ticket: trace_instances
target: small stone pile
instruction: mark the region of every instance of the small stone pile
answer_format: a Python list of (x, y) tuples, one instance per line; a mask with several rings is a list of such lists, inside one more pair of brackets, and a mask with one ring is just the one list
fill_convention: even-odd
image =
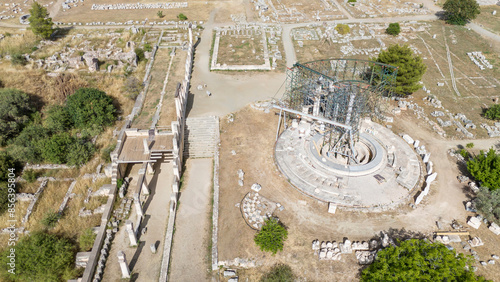
[(119, 189), (119, 196), (120, 198), (124, 198), (127, 193), (127, 189), (129, 184), (130, 179), (129, 177), (125, 177), (123, 183)]

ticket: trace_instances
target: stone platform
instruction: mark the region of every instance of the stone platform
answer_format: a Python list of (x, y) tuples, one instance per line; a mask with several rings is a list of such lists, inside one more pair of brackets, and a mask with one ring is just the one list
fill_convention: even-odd
[[(347, 166), (334, 162), (319, 153), (319, 147), (321, 136), (311, 125), (310, 134), (300, 138), (298, 128), (290, 127), (281, 134), (275, 145), (275, 160), (281, 171), (293, 186), (303, 193), (319, 200), (337, 205), (339, 208), (370, 211), (381, 211), (393, 209), (402, 204), (406, 204), (418, 189), (414, 189), (420, 181), (421, 175), (421, 166), (420, 159), (414, 150), (401, 138), (388, 129), (374, 122), (368, 121), (363, 121), (360, 130), (360, 139), (370, 151), (370, 160), (359, 165)], [(299, 127), (310, 126), (307, 122), (302, 121)]]

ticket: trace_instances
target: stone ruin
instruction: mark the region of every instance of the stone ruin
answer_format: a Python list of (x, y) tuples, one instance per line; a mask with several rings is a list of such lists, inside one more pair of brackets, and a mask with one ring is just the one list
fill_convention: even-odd
[(338, 243), (335, 241), (323, 241), (320, 243), (317, 239), (312, 242), (312, 249), (314, 253), (318, 255), (319, 260), (327, 260), (340, 261), (343, 254), (352, 254), (354, 251), (359, 264), (362, 265), (371, 264), (375, 258), (376, 250), (379, 245), (378, 240), (371, 240), (374, 242), (369, 243), (365, 241), (359, 242), (360, 241), (352, 242), (346, 238), (342, 243)]
[(282, 207), (279, 203), (275, 203), (262, 196), (256, 191), (260, 191), (260, 185), (255, 185), (251, 186), (253, 191), (246, 194), (242, 201), (240, 206), (240, 210), (245, 220), (249, 226), (255, 229), (260, 229), (266, 220), (272, 217), (273, 213), (277, 207), (281, 208)]
[(486, 69), (484, 68), (492, 69), (493, 67), (490, 63), (480, 51), (476, 51), (478, 52), (468, 52), (467, 54), (468, 56), (474, 64), (482, 70)]

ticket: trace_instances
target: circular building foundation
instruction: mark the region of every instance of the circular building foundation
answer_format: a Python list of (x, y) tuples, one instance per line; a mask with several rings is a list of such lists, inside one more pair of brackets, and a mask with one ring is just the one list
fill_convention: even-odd
[(401, 138), (396, 135), (390, 130), (376, 123), (364, 120), (361, 124), (359, 138), (354, 147), (357, 153), (357, 164), (347, 165), (348, 161), (342, 156), (324, 153), (328, 151), (321, 148), (323, 135), (315, 124), (303, 120), (297, 127), (290, 127), (283, 132), (278, 139), (275, 146), (275, 157), (277, 165), (292, 185), (305, 194), (325, 202), (331, 203), (341, 208), (371, 211), (380, 211), (392, 209), (407, 202), (412, 196), (416, 186), (420, 183), (421, 169), (420, 159), (413, 149)]

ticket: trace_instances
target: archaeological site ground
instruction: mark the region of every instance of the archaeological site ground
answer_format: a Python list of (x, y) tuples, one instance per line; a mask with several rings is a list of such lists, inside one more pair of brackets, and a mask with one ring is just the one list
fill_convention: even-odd
[[(500, 13), (500, 2), (493, 0), (470, 1), (479, 13), (459, 26), (450, 21), (447, 5), (454, 1), (322, 0), (137, 1), (101, 0), (0, 0), (0, 281), (357, 281), (414, 280), (500, 281)], [(403, 254), (389, 262), (392, 250)], [(438, 260), (433, 270), (426, 264)], [(423, 264), (403, 264), (418, 260)]]

